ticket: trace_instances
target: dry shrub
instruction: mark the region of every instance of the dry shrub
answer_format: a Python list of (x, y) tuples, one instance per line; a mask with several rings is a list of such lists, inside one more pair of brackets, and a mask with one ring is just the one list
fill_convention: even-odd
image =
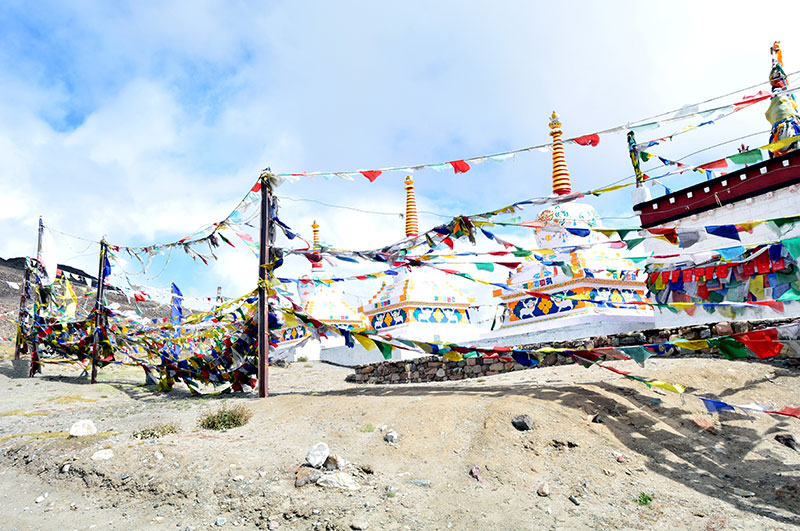
[(226, 405), (221, 406), (217, 411), (207, 413), (201, 416), (199, 420), (200, 427), (204, 429), (215, 430), (225, 430), (242, 426), (248, 422), (252, 416), (252, 410), (244, 404)]

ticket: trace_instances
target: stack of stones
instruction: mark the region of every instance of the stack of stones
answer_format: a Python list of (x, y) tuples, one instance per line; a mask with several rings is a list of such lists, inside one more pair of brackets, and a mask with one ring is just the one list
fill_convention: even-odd
[[(489, 376), (528, 368), (512, 361), (503, 361), (496, 358), (467, 358), (454, 363), (436, 355), (409, 360), (374, 363), (354, 367), (354, 373), (347, 376), (346, 381), (354, 383), (386, 384), (460, 380)], [(778, 320), (720, 322), (684, 327), (648, 330), (614, 335), (522, 346), (517, 347), (523, 349), (537, 349), (546, 347), (572, 349), (586, 349), (659, 343), (680, 339), (697, 340), (772, 327), (794, 321), (794, 319), (776, 319)], [(714, 357), (720, 356), (715, 349), (691, 351), (674, 348), (667, 355), (673, 356)], [(572, 358), (549, 352), (537, 367), (574, 363)]]

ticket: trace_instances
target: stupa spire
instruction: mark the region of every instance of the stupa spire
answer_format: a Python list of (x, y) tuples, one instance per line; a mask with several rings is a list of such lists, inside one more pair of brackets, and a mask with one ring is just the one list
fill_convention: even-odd
[[(318, 249), (320, 245), (319, 230), (319, 224), (314, 220), (311, 226), (313, 234), (313, 247)], [(318, 272), (322, 270), (323, 266), (321, 261), (317, 262), (312, 262), (312, 271)]]
[(406, 212), (405, 217), (406, 221), (405, 230), (406, 237), (417, 237), (419, 233), (416, 201), (415, 197), (414, 182), (410, 175), (405, 178), (406, 202)]
[(562, 138), (561, 123), (557, 114), (554, 110), (550, 119), (549, 126), (551, 130), (550, 135), (553, 140), (552, 155), (553, 169), (552, 173), (553, 193), (556, 195), (566, 195), (571, 193), (571, 183), (567, 166)]

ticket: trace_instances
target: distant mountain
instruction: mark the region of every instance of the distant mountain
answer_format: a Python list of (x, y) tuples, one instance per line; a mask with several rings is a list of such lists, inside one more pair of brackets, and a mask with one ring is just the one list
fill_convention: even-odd
[[(0, 266), (3, 266), (22, 271), (24, 271), (25, 263), (25, 257), (16, 257), (8, 259), (4, 259), (0, 256)], [(85, 277), (91, 279), (95, 282), (97, 282), (97, 277), (93, 276), (78, 268), (72, 266), (61, 264), (56, 265), (60, 270)]]

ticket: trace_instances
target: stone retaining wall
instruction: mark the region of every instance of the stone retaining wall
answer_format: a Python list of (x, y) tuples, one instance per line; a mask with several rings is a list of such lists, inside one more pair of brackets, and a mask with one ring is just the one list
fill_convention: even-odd
[[(356, 383), (385, 384), (459, 380), (493, 375), (529, 368), (513, 362), (505, 362), (496, 358), (466, 358), (457, 362), (450, 361), (437, 356), (429, 356), (410, 360), (375, 363), (354, 367), (354, 373), (347, 376), (346, 381)], [(587, 349), (603, 347), (628, 346), (665, 342), (680, 339), (697, 340), (772, 327), (794, 321), (796, 319), (779, 319), (779, 320), (719, 322), (686, 327), (647, 330), (622, 334), (564, 341), (542, 344), (514, 346), (521, 349), (558, 348)], [(573, 363), (573, 359), (550, 352), (544, 358), (541, 364), (531, 368)], [(672, 356), (714, 357), (719, 356), (715, 349), (705, 349), (698, 351), (683, 351), (675, 348)]]

